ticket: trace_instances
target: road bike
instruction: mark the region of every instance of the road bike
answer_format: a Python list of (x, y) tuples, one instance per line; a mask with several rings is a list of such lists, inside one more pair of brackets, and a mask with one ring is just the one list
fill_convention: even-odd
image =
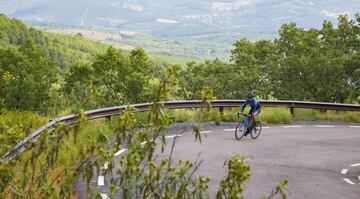
[(242, 121), (240, 121), (236, 127), (235, 132), (235, 138), (238, 140), (249, 134), (252, 136), (250, 137), (254, 139), (258, 138), (261, 132), (262, 128), (261, 122), (259, 121), (255, 121), (251, 122), (248, 114), (240, 113), (239, 112), (238, 116), (242, 115)]

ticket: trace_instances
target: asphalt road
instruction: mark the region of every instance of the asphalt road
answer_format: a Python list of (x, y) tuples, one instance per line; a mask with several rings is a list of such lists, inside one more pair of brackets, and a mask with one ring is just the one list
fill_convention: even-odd
[[(304, 125), (282, 126), (270, 126), (263, 129), (259, 138), (254, 140), (248, 136), (239, 141), (234, 139), (234, 123), (220, 126), (208, 126), (203, 128), (203, 135), (207, 135), (202, 142), (194, 142), (194, 137), (190, 130), (177, 139), (174, 155), (175, 159), (187, 159), (195, 161), (196, 157), (200, 154), (200, 158), (204, 161), (198, 171), (199, 175), (211, 176), (210, 194), (212, 199), (216, 193), (219, 182), (226, 174), (224, 167), (224, 161), (230, 158), (232, 154), (240, 154), (246, 157), (245, 162), (251, 166), (251, 179), (246, 183), (244, 197), (249, 199), (260, 198), (264, 195), (268, 195), (277, 184), (278, 179), (289, 179), (287, 198), (303, 199), (307, 198), (328, 199), (360, 199), (360, 126), (340, 125)], [(106, 195), (106, 179), (104, 179), (105, 186), (99, 186)], [(170, 144), (164, 155), (169, 154)], [(83, 192), (80, 184), (79, 193)], [(172, 137), (168, 137), (171, 142)]]

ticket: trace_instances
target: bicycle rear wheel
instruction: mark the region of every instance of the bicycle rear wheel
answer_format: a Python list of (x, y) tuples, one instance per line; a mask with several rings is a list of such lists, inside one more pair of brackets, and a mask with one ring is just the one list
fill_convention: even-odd
[(259, 137), (260, 134), (262, 129), (262, 126), (260, 121), (256, 121), (255, 124), (254, 128), (252, 129), (251, 136), (253, 139), (257, 139), (255, 138)]
[(239, 122), (237, 126), (236, 127), (235, 132), (235, 136), (236, 140), (240, 140), (244, 135), (246, 131), (247, 127), (246, 126), (243, 122)]

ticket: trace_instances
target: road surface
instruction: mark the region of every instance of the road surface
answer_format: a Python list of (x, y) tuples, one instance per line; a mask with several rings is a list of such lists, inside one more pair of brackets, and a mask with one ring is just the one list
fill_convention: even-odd
[[(210, 187), (209, 191), (212, 199), (216, 193), (219, 182), (226, 174), (224, 167), (224, 161), (230, 158), (232, 154), (238, 153), (246, 157), (245, 162), (251, 166), (251, 178), (246, 184), (244, 198), (261, 198), (264, 194), (268, 195), (277, 184), (277, 180), (289, 179), (288, 192), (288, 198), (303, 199), (307, 198), (328, 199), (360, 199), (360, 126), (356, 125), (294, 125), (270, 126), (263, 128), (260, 137), (254, 141), (248, 136), (237, 142), (234, 137), (234, 124), (226, 124), (218, 126), (207, 126), (202, 129), (202, 133), (206, 136), (201, 143), (194, 141), (194, 137), (190, 130), (182, 134), (177, 139), (174, 155), (175, 159), (188, 159), (194, 161), (198, 155), (204, 161), (198, 171), (199, 175), (211, 176)], [(98, 183), (105, 199), (107, 179), (99, 178), (92, 183)], [(79, 197), (85, 197), (85, 189), (84, 184), (78, 183)], [(170, 144), (164, 155), (169, 154)], [(169, 136), (170, 143), (174, 136)]]

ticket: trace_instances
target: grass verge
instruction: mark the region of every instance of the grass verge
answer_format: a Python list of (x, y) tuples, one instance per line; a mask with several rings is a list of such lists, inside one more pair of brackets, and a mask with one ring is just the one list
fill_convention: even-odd
[[(340, 111), (323, 111), (311, 109), (295, 109), (294, 118), (291, 114), (289, 109), (285, 107), (263, 107), (258, 119), (265, 123), (270, 124), (288, 124), (294, 121), (314, 121), (319, 120), (336, 121), (351, 122), (360, 123), (360, 112)], [(237, 114), (240, 110), (240, 108), (226, 108), (223, 115), (221, 116), (217, 108), (211, 110), (209, 119), (206, 121), (214, 121), (217, 125), (221, 122), (237, 122), (241, 120), (237, 116)], [(170, 110), (168, 111), (172, 117), (175, 122), (197, 122), (200, 114), (200, 109), (177, 109), (175, 110)], [(246, 113), (250, 110), (246, 109), (245, 111)]]

